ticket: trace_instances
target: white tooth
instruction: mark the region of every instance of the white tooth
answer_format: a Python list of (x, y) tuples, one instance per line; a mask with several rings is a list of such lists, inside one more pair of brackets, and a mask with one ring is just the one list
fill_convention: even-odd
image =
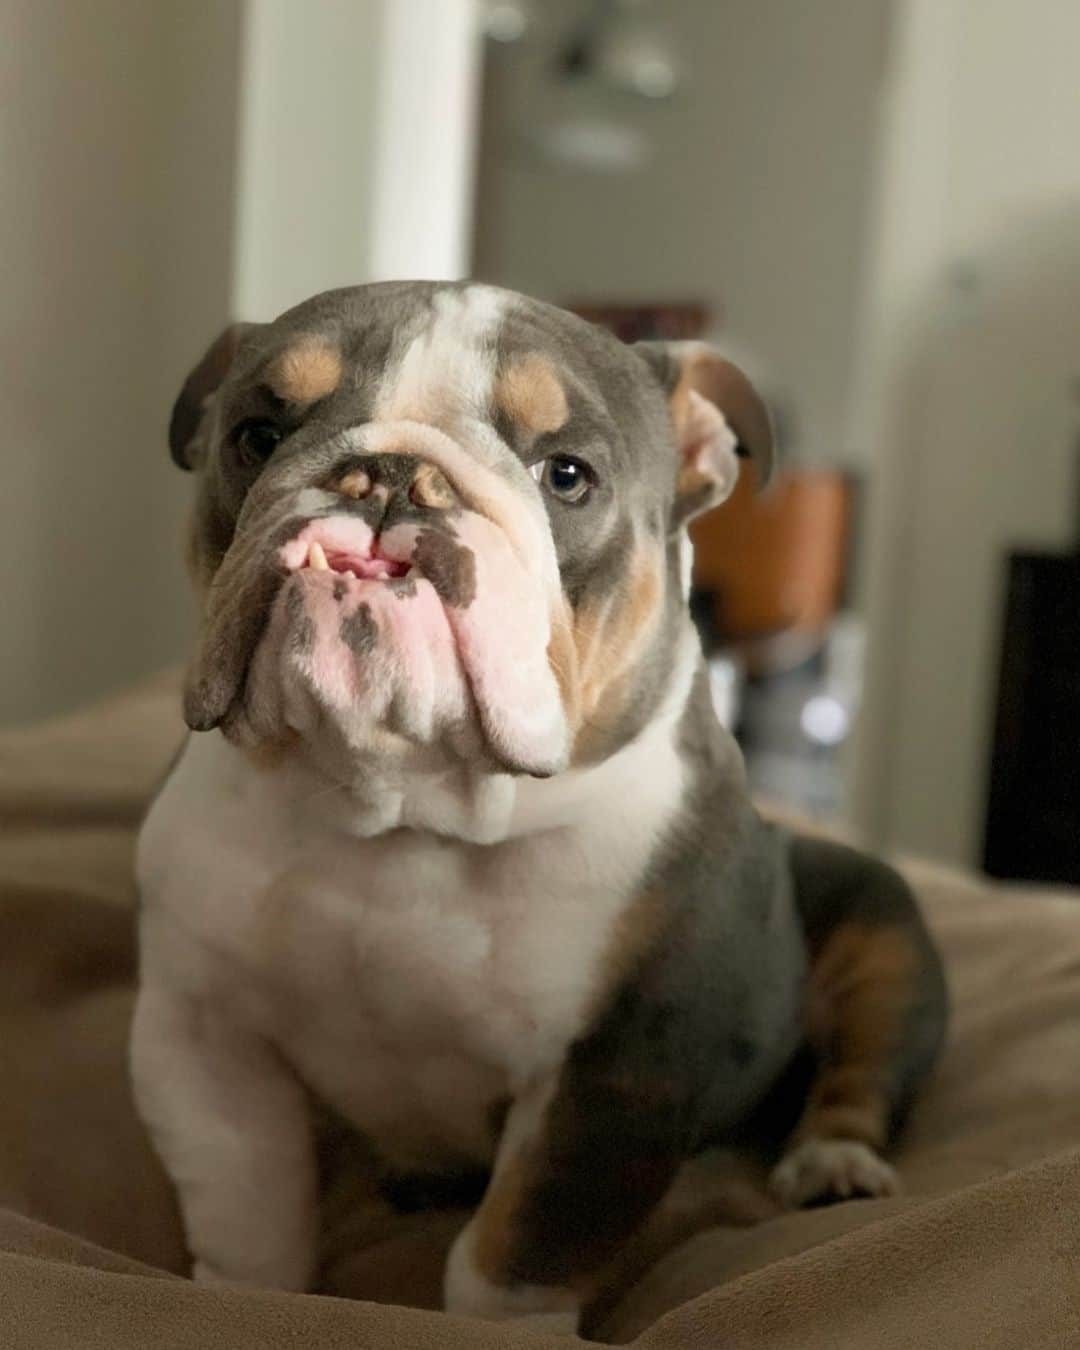
[(356, 580), (357, 578), (355, 573), (351, 569), (347, 569), (345, 575), (351, 579)]
[(308, 554), (307, 565), (314, 570), (324, 571), (329, 570), (329, 565), (323, 548), (319, 542), (315, 541), (310, 544)]

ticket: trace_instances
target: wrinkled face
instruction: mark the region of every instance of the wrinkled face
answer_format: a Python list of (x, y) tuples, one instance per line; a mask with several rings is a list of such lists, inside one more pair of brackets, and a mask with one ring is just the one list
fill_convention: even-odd
[(205, 594), (204, 631), (186, 693), (185, 716), (196, 730), (221, 724), (230, 737), (246, 744), (275, 744), (298, 736), (347, 760), (378, 758), (425, 767), (464, 759), (495, 770), (543, 776), (609, 754), (645, 725), (665, 687), (676, 625), (686, 621), (681, 537), (688, 516), (726, 495), (735, 482), (737, 443), (768, 452), (768, 418), (742, 375), (703, 347), (629, 346), (561, 311), (491, 287), (395, 283), (327, 293), (265, 325), (229, 330), (192, 374), (173, 412), (173, 456), (201, 474), (191, 562)]

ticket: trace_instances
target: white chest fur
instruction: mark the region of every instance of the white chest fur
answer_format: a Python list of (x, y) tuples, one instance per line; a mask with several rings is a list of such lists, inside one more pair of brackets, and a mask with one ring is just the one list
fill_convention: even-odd
[(258, 769), (216, 733), (194, 737), (146, 821), (139, 846), (144, 978), (160, 980), (243, 1021), (273, 1042), (313, 1090), (373, 1137), (391, 1163), (405, 1167), (490, 1156), (492, 1106), (556, 1064), (582, 1026), (598, 990), (619, 917), (636, 895), (648, 858), (680, 801), (683, 771), (667, 716), (607, 763), (545, 783), (505, 779), (483, 796), (498, 805), (499, 839), (482, 845), (426, 830), (397, 828), (371, 838), (353, 832), (347, 799), (298, 768)]

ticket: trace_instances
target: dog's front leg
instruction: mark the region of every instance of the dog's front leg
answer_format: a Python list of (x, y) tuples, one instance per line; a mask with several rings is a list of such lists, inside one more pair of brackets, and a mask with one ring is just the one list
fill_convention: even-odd
[(481, 1206), (451, 1248), (445, 1279), (446, 1310), (493, 1320), (520, 1319), (556, 1332), (573, 1333), (606, 1265), (664, 1195), (677, 1169), (676, 1116), (671, 1104), (641, 1090), (621, 1076), (583, 1074), (568, 1064), (562, 1073), (535, 1085), (515, 1101), (508, 1115), (491, 1180)]
[(316, 1246), (317, 1188), (312, 1134), (305, 1092), (267, 1041), (233, 1024), (204, 1001), (150, 985), (140, 990), (132, 1034), (132, 1065), (137, 1105), (178, 1193), (195, 1278), (209, 1282), (247, 1283), (292, 1290), (307, 1289), (313, 1277)]

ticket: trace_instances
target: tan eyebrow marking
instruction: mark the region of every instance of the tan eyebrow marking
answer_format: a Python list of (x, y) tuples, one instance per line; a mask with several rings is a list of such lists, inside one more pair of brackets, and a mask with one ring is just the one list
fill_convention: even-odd
[(537, 434), (551, 433), (560, 429), (568, 419), (569, 409), (565, 390), (551, 362), (539, 353), (532, 353), (517, 360), (500, 372), (495, 383), (494, 396), (496, 403), (508, 417), (520, 425)]
[(339, 352), (324, 339), (310, 336), (303, 337), (276, 357), (267, 372), (266, 383), (276, 396), (286, 402), (309, 403), (326, 397), (338, 387), (342, 374), (342, 360)]

